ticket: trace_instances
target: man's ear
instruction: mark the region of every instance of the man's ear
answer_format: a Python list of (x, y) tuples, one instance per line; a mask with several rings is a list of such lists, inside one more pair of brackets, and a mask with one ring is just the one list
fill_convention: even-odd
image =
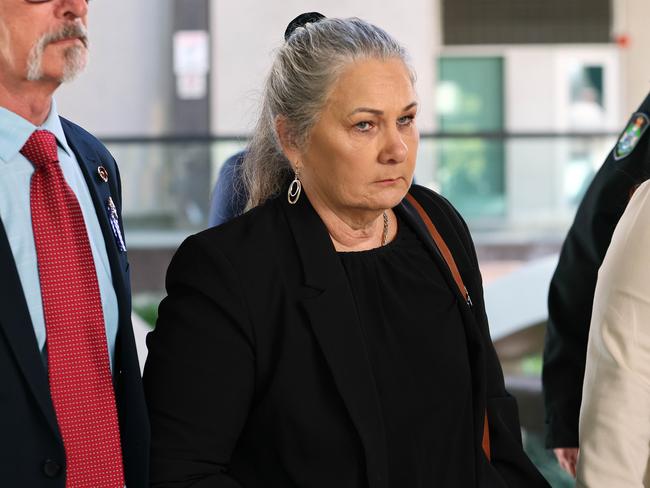
[(284, 116), (278, 115), (275, 119), (275, 127), (282, 150), (285, 156), (293, 166), (300, 158), (300, 152), (296, 143), (295, 144), (295, 139), (289, 127), (287, 120)]

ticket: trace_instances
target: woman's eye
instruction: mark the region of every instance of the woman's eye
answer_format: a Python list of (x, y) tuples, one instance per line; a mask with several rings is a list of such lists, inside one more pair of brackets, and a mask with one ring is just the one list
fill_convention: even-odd
[(372, 124), (367, 121), (363, 121), (356, 124), (355, 123), (355, 128), (362, 132), (366, 132), (372, 128)]
[(409, 115), (406, 116), (400, 117), (397, 121), (398, 125), (402, 126), (406, 126), (411, 124), (413, 121), (415, 116)]

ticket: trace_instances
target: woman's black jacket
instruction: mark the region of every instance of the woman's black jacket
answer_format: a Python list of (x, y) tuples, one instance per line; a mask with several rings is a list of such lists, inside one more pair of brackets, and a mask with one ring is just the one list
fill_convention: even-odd
[[(376, 389), (346, 275), (323, 223), (304, 194), (297, 205), (289, 205), (282, 195), (228, 223), (187, 238), (175, 255), (167, 273), (167, 296), (161, 304), (156, 329), (148, 337), (149, 356), (143, 373), (152, 431), (151, 480), (154, 487), (235, 488), (289, 487), (312, 488), (387, 488), (387, 449)], [(410, 190), (432, 219), (453, 254), (474, 304), (471, 308), (458, 294), (458, 303), (463, 319), (472, 375), (476, 455), (473, 461), (480, 487), (537, 487), (548, 486), (523, 452), (516, 402), (505, 390), (502, 371), (490, 339), (477, 260), (468, 229), (458, 214), (443, 197), (416, 185)], [(455, 294), (457, 287), (415, 210), (405, 200), (394, 209), (427, 245)], [(481, 449), (483, 420), (486, 409), (490, 425), (491, 463)], [(436, 311), (431, 309), (431, 327), (436, 327)]]

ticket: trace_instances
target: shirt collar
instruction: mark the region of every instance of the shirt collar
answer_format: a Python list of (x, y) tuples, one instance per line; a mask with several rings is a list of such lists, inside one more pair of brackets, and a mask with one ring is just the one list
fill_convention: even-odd
[(52, 99), (50, 112), (47, 118), (41, 126), (36, 126), (22, 117), (0, 106), (0, 161), (7, 163), (13, 160), (18, 154), (28, 139), (35, 130), (47, 130), (53, 133), (57, 140), (58, 146), (70, 156), (71, 150), (68, 145), (58, 114), (56, 103), (54, 99)]

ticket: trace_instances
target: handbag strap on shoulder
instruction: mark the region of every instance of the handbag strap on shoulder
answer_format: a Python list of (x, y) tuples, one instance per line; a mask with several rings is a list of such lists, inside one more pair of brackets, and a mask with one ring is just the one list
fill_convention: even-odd
[[(469, 293), (463, 281), (455, 261), (451, 252), (429, 216), (420, 204), (411, 193), (407, 193), (406, 198), (413, 207), (415, 208), (426, 227), (444, 259), (448, 267), (461, 294), (465, 299), (466, 303), (471, 307), (472, 303)], [(483, 450), (488, 460), (491, 460), (489, 426), (488, 419), (486, 410), (484, 417), (482, 445)]]

